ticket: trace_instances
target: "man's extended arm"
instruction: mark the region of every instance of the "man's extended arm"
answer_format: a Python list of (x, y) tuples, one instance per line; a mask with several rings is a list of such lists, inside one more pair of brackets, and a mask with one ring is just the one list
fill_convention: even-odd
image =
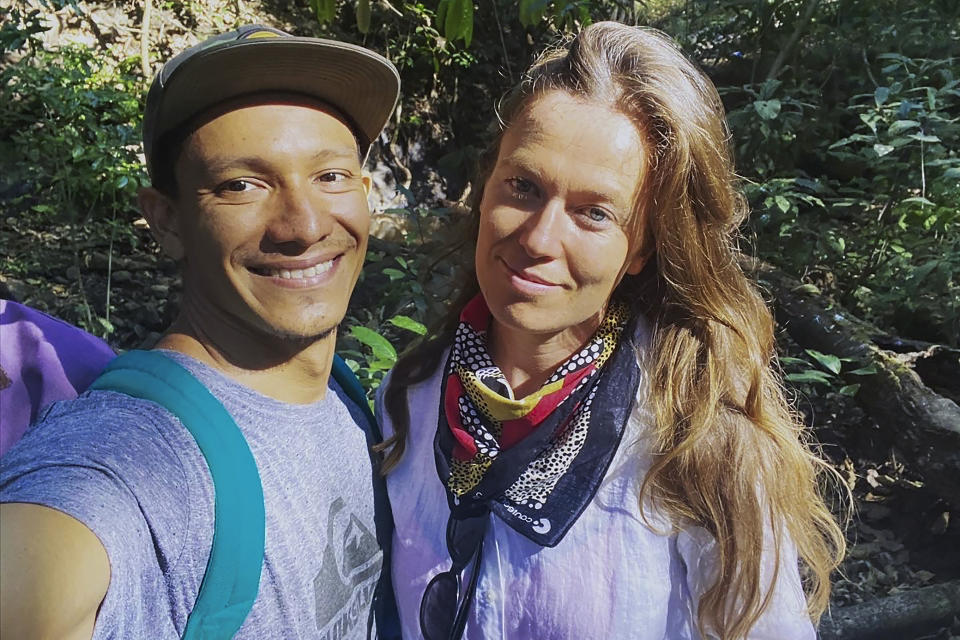
[(34, 504), (10, 503), (0, 505), (0, 638), (48, 638), (60, 640), (89, 639), (92, 635), (98, 609), (106, 594), (110, 579), (110, 564), (105, 548), (93, 532), (77, 520), (55, 509)]

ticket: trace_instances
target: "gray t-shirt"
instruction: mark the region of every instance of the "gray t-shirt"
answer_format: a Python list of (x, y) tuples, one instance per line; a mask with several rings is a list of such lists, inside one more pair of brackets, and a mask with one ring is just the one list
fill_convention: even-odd
[[(174, 416), (155, 404), (112, 392), (92, 391), (74, 400), (54, 404), (0, 462), (0, 502), (29, 502), (53, 507), (86, 524), (98, 537), (108, 552), (111, 568), (110, 586), (97, 618), (94, 639), (177, 638), (182, 633), (205, 571), (213, 533), (213, 489), (206, 464), (193, 438)], [(333, 381), (325, 399), (312, 405), (290, 405), (268, 398), (179, 353), (165, 352), (190, 370), (225, 406), (243, 432), (259, 468), (266, 507), (265, 556), (258, 597), (237, 638), (359, 639), (367, 637), (370, 605), (384, 558), (376, 540), (372, 474), (360, 412)]]

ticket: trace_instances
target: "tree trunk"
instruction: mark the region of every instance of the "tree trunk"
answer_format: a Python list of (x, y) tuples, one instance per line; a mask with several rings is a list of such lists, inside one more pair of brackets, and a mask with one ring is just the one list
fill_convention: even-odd
[[(867, 376), (849, 376), (848, 382), (862, 385), (855, 397), (881, 428), (890, 434), (900, 453), (922, 473), (928, 489), (955, 507), (960, 507), (960, 406), (944, 395), (958, 397), (960, 380), (944, 372), (960, 371), (960, 351), (937, 345), (930, 345), (921, 353), (898, 354), (880, 347), (897, 340), (819, 296), (805, 292), (800, 283), (768, 264), (753, 261), (745, 265), (774, 295), (777, 320), (800, 346), (853, 359), (862, 367), (873, 365), (878, 373)], [(933, 391), (916, 372), (934, 372), (931, 382), (940, 392)]]
[(895, 638), (906, 640), (931, 632), (950, 624), (955, 617), (960, 616), (960, 580), (920, 588), (861, 604), (838, 608), (825, 615), (821, 622), (819, 630), (821, 640), (884, 640)]

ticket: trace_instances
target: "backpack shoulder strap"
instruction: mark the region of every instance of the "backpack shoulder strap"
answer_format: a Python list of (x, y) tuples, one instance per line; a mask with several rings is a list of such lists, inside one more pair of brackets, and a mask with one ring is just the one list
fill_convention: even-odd
[(240, 429), (218, 399), (188, 371), (173, 360), (156, 351), (131, 351), (113, 360), (101, 376), (91, 385), (91, 389), (112, 390), (159, 404), (178, 417), (196, 441), (210, 471), (215, 493), (214, 535), (209, 558), (196, 602), (185, 627), (183, 638), (191, 640), (231, 639), (246, 618), (257, 596), (264, 555), (265, 518), (263, 492), (255, 460)]
[[(399, 640), (401, 636), (400, 624), (391, 577), (391, 552), (394, 523), (388, 497), (385, 479), (380, 472), (379, 458), (371, 449), (372, 477), (375, 505), (375, 520), (378, 542), (383, 552), (383, 567), (375, 593), (371, 613), (375, 616), (378, 638), (385, 640)], [(381, 431), (368, 402), (365, 391), (353, 372), (339, 355), (334, 355), (331, 371), (331, 375), (348, 397), (352, 401), (362, 410), (368, 424), (364, 430), (370, 447), (383, 441)]]

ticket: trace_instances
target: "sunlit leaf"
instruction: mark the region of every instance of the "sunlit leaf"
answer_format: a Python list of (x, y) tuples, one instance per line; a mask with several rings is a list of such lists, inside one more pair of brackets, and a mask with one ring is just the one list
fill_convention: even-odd
[(421, 323), (405, 315), (396, 315), (388, 320), (389, 323), (400, 328), (410, 331), (419, 335), (425, 335), (428, 329)]
[(786, 374), (785, 379), (786, 381), (798, 383), (814, 383), (827, 385), (831, 384), (831, 378), (823, 372), (814, 370), (808, 370), (802, 372)]
[(375, 358), (387, 361), (395, 362), (397, 358), (396, 350), (388, 340), (374, 331), (364, 326), (355, 326), (351, 328), (351, 335), (363, 344), (371, 349)]
[(841, 369), (841, 361), (837, 356), (830, 354), (825, 354), (813, 349), (806, 349), (805, 352), (819, 362), (823, 366), (834, 374), (838, 374)]

